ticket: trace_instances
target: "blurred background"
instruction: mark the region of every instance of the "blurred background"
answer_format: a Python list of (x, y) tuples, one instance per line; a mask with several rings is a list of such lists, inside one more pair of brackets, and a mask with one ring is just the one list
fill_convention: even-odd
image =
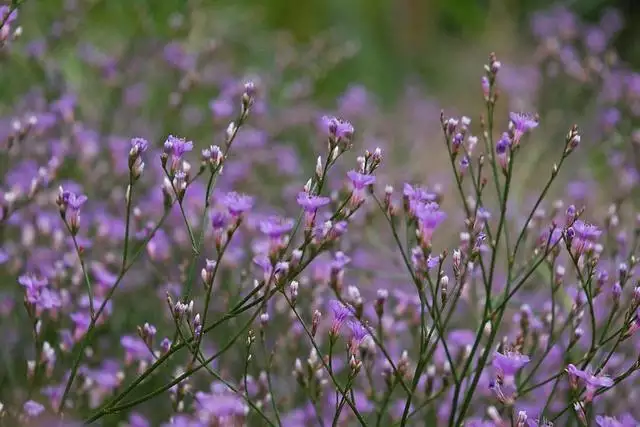
[[(504, 119), (508, 109), (537, 112), (546, 126), (534, 158), (546, 155), (546, 147), (573, 123), (594, 125), (605, 113), (599, 98), (607, 78), (620, 80), (611, 70), (634, 70), (640, 63), (640, 28), (628, 24), (640, 18), (640, 4), (633, 0), (574, 0), (558, 2), (551, 0), (290, 0), (142, 0), (120, 1), (94, 0), (18, 0), (23, 34), (11, 48), (17, 53), (3, 65), (0, 109), (4, 111), (46, 75), (49, 99), (72, 93), (83, 120), (96, 123), (100, 136), (118, 132), (129, 137), (135, 131), (160, 140), (169, 132), (187, 135), (196, 141), (210, 138), (211, 126), (197, 127), (214, 107), (216, 90), (190, 90), (190, 80), (206, 80), (204, 68), (186, 64), (194, 58), (211, 66), (212, 80), (224, 73), (236, 79), (259, 76), (270, 89), (268, 101), (271, 108), (301, 107), (300, 98), (328, 112), (341, 113), (335, 101), (356, 87), (383, 111), (399, 113), (410, 88), (421, 99), (433, 99), (436, 123), (440, 108), (477, 119), (483, 110), (479, 81), (488, 53), (495, 51), (505, 67), (500, 80), (508, 102), (502, 102)], [(607, 176), (604, 157), (594, 150), (586, 161), (602, 176)], [(173, 68), (146, 66), (164, 50), (164, 60), (173, 61)], [(162, 123), (149, 132), (139, 131), (131, 121)], [(129, 112), (119, 117), (119, 105), (128, 100), (135, 105), (134, 116)], [(590, 140), (603, 140), (598, 132)], [(352, 113), (344, 118), (355, 121)]]

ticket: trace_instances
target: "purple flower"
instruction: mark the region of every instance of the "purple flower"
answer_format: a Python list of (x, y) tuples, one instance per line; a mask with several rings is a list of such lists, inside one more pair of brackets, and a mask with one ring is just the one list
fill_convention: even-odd
[(507, 351), (503, 353), (495, 352), (492, 363), (493, 367), (497, 370), (499, 376), (507, 383), (512, 383), (515, 374), (530, 361), (529, 356), (516, 352)]
[(416, 209), (418, 206), (428, 202), (432, 202), (436, 201), (437, 197), (436, 193), (432, 193), (421, 187), (414, 187), (407, 183), (404, 183), (403, 194), (405, 202), (409, 211), (412, 215), (416, 215)]
[(232, 417), (244, 417), (248, 413), (249, 408), (243, 399), (236, 395), (226, 392), (213, 391), (212, 393), (196, 392), (195, 397), (197, 415), (200, 420), (208, 421), (212, 425), (219, 425), (218, 419), (232, 419)]
[(528, 113), (516, 113), (512, 112), (509, 116), (511, 123), (513, 127), (513, 140), (515, 145), (518, 145), (520, 140), (522, 136), (538, 126), (538, 122), (537, 118), (532, 115)]
[(416, 217), (418, 221), (418, 226), (420, 233), (420, 238), (425, 245), (429, 245), (431, 241), (434, 232), (437, 228), (446, 218), (446, 213), (440, 210), (438, 204), (434, 202), (430, 202), (419, 205), (416, 209)]
[(272, 239), (279, 239), (292, 230), (294, 223), (292, 219), (288, 218), (284, 218), (277, 216), (271, 216), (266, 219), (259, 222), (259, 227), (260, 231)]
[(330, 300), (328, 304), (333, 316), (333, 323), (331, 329), (332, 331), (337, 332), (345, 321), (353, 315), (353, 309), (349, 306), (348, 306), (337, 300)]
[(307, 212), (314, 212), (321, 207), (325, 206), (330, 203), (331, 199), (327, 197), (317, 196), (313, 195), (303, 191), (298, 194), (297, 199), (297, 203)]
[(26, 415), (30, 417), (37, 417), (44, 412), (45, 408), (42, 404), (39, 403), (32, 400), (29, 400), (25, 402), (23, 406), (23, 410)]
[(334, 258), (331, 262), (331, 269), (334, 270), (343, 270), (346, 265), (351, 262), (351, 258), (349, 257), (341, 251), (337, 251), (339, 252), (336, 252)]
[(239, 217), (240, 216), (252, 208), (254, 202), (252, 197), (247, 195), (234, 192), (229, 192), (223, 197), (222, 203), (228, 210), (231, 215), (235, 217)]
[(596, 389), (600, 387), (609, 387), (613, 386), (614, 382), (610, 377), (603, 375), (595, 375), (590, 367), (587, 367), (583, 370), (578, 369), (575, 365), (569, 364), (567, 368), (570, 377), (570, 381), (575, 385), (576, 379), (581, 379), (584, 383), (586, 387), (586, 392), (585, 401), (588, 402), (593, 399)]
[(142, 138), (133, 138), (131, 141), (131, 152), (136, 154), (137, 155), (139, 154), (147, 151), (149, 145), (148, 141)]
[(351, 346), (359, 346), (362, 341), (370, 334), (368, 330), (360, 321), (356, 319), (351, 318), (346, 320), (347, 325), (351, 332)]
[(166, 154), (170, 154), (176, 159), (180, 159), (185, 153), (190, 151), (193, 149), (193, 145), (192, 141), (188, 141), (183, 138), (176, 137), (172, 135), (169, 135), (166, 140), (164, 144), (164, 151)]
[(91, 317), (89, 313), (85, 312), (75, 312), (69, 315), (74, 325), (74, 329), (73, 338), (77, 341), (84, 335), (88, 329), (91, 322)]
[(598, 227), (592, 224), (589, 224), (581, 220), (576, 220), (570, 229), (574, 231), (574, 235), (571, 241), (573, 249), (579, 254), (592, 249), (596, 243), (602, 232)]
[[(625, 425), (616, 418), (614, 417), (598, 415), (598, 416), (594, 417), (596, 422), (599, 427), (626, 427)], [(636, 424), (630, 425), (632, 424), (628, 424), (629, 427), (636, 426)]]
[(337, 118), (332, 116), (323, 116), (321, 120), (322, 125), (323, 129), (329, 137), (337, 140), (344, 139), (349, 140), (353, 136), (354, 130), (353, 126), (348, 122)]
[(375, 176), (371, 175), (367, 175), (359, 173), (354, 170), (350, 170), (347, 174), (351, 181), (352, 185), (355, 190), (361, 190), (368, 186), (373, 184), (376, 180)]

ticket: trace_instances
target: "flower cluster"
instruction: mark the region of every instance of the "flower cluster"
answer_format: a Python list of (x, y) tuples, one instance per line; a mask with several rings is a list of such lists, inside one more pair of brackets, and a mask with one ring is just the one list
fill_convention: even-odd
[[(305, 90), (306, 79), (289, 83), (288, 49), (269, 70), (250, 79), (225, 59), (225, 47), (190, 48), (180, 37), (145, 55), (107, 54), (88, 45), (79, 50), (81, 61), (114, 96), (114, 105), (96, 115), (94, 103), (49, 77), (14, 106), (0, 136), (0, 274), (7, 285), (0, 292), (4, 373), (0, 395), (0, 421), (13, 425), (127, 424), (131, 426), (348, 425), (539, 426), (566, 425), (637, 426), (640, 413), (634, 406), (640, 362), (640, 284), (636, 272), (640, 255), (640, 216), (635, 211), (632, 186), (609, 195), (605, 207), (588, 201), (583, 187), (573, 182), (561, 193), (568, 172), (583, 151), (582, 128), (566, 121), (551, 162), (535, 163), (536, 179), (523, 190), (518, 184), (547, 120), (523, 102), (509, 114), (500, 114), (498, 88), (510, 86), (509, 66), (491, 54), (478, 81), (483, 120), (446, 114), (410, 90), (396, 108), (408, 122), (392, 126), (363, 87), (353, 85), (339, 100), (335, 116), (321, 113)], [(545, 57), (577, 80), (614, 71), (605, 61), (585, 66), (568, 46), (580, 39), (594, 61), (607, 53), (609, 39), (619, 28), (618, 15), (607, 15), (600, 28), (583, 29), (563, 8), (535, 18), (534, 33), (545, 41)], [(15, 41), (21, 32), (17, 4), (0, 7), (0, 48), (8, 61), (22, 54), (47, 77), (52, 69), (50, 37), (21, 51)], [(436, 134), (442, 148), (427, 153), (448, 165), (447, 185), (433, 181), (421, 158), (415, 171), (407, 156), (420, 156), (420, 137)], [(146, 83), (157, 78), (169, 87), (163, 120), (145, 115)], [(623, 103), (638, 107), (632, 72), (624, 74), (624, 93), (594, 100), (599, 105)], [(622, 133), (621, 118), (609, 110), (602, 134), (592, 133), (605, 142)], [(85, 10), (78, 4), (76, 14), (67, 13), (53, 32), (62, 41)], [(209, 96), (208, 110), (191, 101), (198, 95)], [(410, 142), (392, 134), (400, 128)]]

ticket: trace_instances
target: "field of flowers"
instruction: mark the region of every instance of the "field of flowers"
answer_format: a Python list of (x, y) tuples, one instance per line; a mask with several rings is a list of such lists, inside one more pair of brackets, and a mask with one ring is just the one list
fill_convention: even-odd
[(86, 39), (83, 25), (100, 0), (70, 1), (38, 28), (38, 5), (16, 0), (0, 8), (0, 61), (3, 86), (0, 104), (0, 425), (13, 426), (376, 426), (520, 427), (539, 426), (640, 426), (640, 366), (640, 281), (635, 271), (640, 259), (640, 74), (618, 56), (612, 42), (626, 26), (623, 13), (607, 9), (596, 23), (583, 21), (567, 7), (555, 6), (533, 13), (527, 30), (534, 44), (529, 55), (486, 54), (484, 62), (460, 63), (441, 56), (442, 67), (467, 67), (473, 91), (461, 109), (428, 93), (419, 85), (408, 85), (389, 105), (358, 81), (344, 86), (335, 100), (327, 101), (316, 92), (324, 77), (358, 54), (358, 46), (327, 32), (305, 42), (257, 28), (248, 39), (244, 33), (255, 21), (228, 8), (211, 17), (187, 1), (182, 10), (170, 11), (166, 35), (151, 37), (157, 22), (141, 1), (130, 4), (142, 33), (111, 34), (115, 27), (94, 28)]

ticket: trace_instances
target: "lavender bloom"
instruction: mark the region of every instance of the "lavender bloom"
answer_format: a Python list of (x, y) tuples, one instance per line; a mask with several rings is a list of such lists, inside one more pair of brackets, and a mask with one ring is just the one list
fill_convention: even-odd
[(505, 169), (506, 171), (508, 155), (508, 150), (511, 145), (511, 138), (508, 133), (504, 132), (496, 144), (495, 150), (498, 162), (504, 171)]
[(171, 172), (175, 173), (178, 168), (180, 160), (185, 153), (192, 151), (193, 147), (193, 143), (183, 138), (176, 137), (172, 135), (169, 135), (166, 140), (163, 146), (163, 151), (166, 156), (171, 156), (172, 161), (170, 167)]
[(247, 195), (234, 192), (230, 192), (225, 195), (221, 203), (227, 208), (229, 212), (233, 217), (238, 218), (253, 207), (253, 198)]
[(403, 195), (405, 202), (405, 208), (407, 208), (411, 215), (415, 215), (418, 207), (426, 203), (431, 202), (435, 202), (437, 198), (436, 194), (432, 193), (421, 187), (414, 187), (405, 182), (403, 190)]
[(29, 400), (24, 403), (23, 408), (24, 413), (29, 417), (37, 417), (44, 412), (45, 408), (42, 404), (39, 403), (32, 400)]
[(356, 205), (361, 202), (364, 198), (364, 189), (370, 185), (374, 184), (376, 180), (375, 176), (363, 174), (355, 171), (356, 170), (352, 170), (347, 173), (347, 175), (351, 182), (353, 190), (351, 201), (352, 205)]
[(629, 424), (631, 423), (624, 423), (620, 421), (615, 417), (599, 415), (595, 417), (596, 424), (600, 427), (636, 427), (638, 423)]
[(324, 131), (330, 139), (337, 141), (344, 139), (345, 140), (349, 140), (353, 137), (354, 130), (353, 126), (348, 122), (337, 118), (332, 116), (323, 116), (321, 120), (322, 126)]
[(318, 196), (310, 194), (303, 191), (298, 194), (297, 199), (297, 203), (307, 212), (314, 212), (321, 207), (328, 205), (330, 203), (331, 199), (327, 197)]
[(147, 151), (149, 145), (148, 141), (142, 138), (133, 138), (131, 141), (131, 149), (130, 154), (131, 156), (135, 156), (137, 157), (138, 155)]
[(439, 205), (434, 202), (430, 202), (421, 205), (417, 208), (416, 213), (420, 235), (421, 245), (428, 246), (430, 245), (433, 234), (437, 228), (446, 218), (446, 213), (440, 210)]
[(280, 216), (271, 216), (266, 219), (262, 221), (260, 221), (259, 226), (261, 232), (266, 235), (272, 239), (279, 239), (292, 230), (294, 223), (293, 219), (278, 217)]
[(369, 336), (370, 334), (368, 330), (360, 321), (356, 319), (351, 318), (346, 320), (347, 325), (351, 332), (350, 346), (353, 350), (359, 346), (365, 338)]
[(538, 126), (538, 120), (533, 115), (526, 113), (516, 113), (512, 112), (509, 116), (512, 127), (513, 135), (513, 142), (516, 146), (519, 144), (521, 137)]
[(581, 254), (592, 249), (596, 243), (602, 232), (598, 227), (592, 224), (589, 224), (581, 220), (575, 220), (571, 229), (575, 232), (575, 236), (571, 239), (572, 248), (577, 254)]
[(506, 351), (505, 353), (494, 352), (494, 357), (492, 363), (493, 367), (497, 370), (499, 378), (507, 384), (513, 384), (513, 380), (516, 373), (526, 365), (531, 359), (526, 355), (521, 354), (517, 352)]
[(330, 333), (334, 336), (338, 335), (339, 331), (346, 320), (350, 318), (354, 314), (353, 308), (350, 307), (337, 300), (330, 300), (328, 304), (333, 316), (333, 321), (330, 329)]
[(375, 176), (362, 174), (352, 170), (346, 173), (351, 181), (352, 185), (355, 190), (361, 190), (368, 186), (373, 184), (376, 180)]
[(614, 382), (610, 377), (603, 375), (595, 375), (590, 367), (588, 367), (584, 370), (580, 370), (574, 364), (569, 364), (566, 371), (569, 373), (570, 379), (575, 384), (576, 379), (581, 379), (584, 383), (586, 387), (586, 395), (585, 400), (588, 402), (592, 400), (596, 390), (600, 387), (609, 387), (613, 386)]
[(80, 211), (83, 204), (87, 201), (87, 197), (83, 195), (78, 195), (73, 192), (67, 191), (60, 187), (57, 203), (71, 231), (72, 235), (76, 235), (79, 229), (80, 223)]

